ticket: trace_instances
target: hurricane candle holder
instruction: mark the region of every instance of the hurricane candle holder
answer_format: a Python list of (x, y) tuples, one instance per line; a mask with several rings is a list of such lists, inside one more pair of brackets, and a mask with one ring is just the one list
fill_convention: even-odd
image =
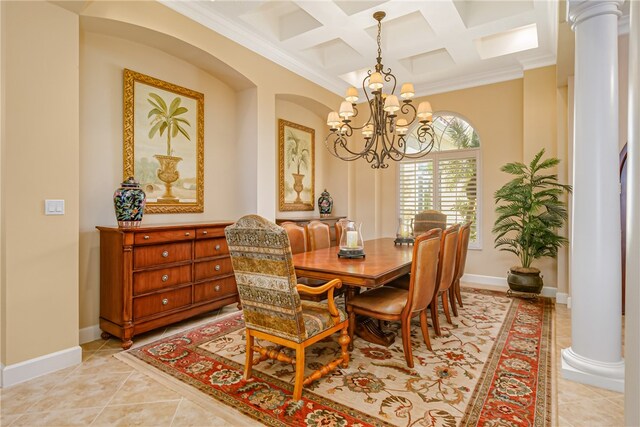
[(361, 232), (362, 223), (358, 223), (348, 220), (344, 226), (340, 239), (338, 257), (345, 258), (360, 258), (365, 257), (364, 249), (364, 245)]

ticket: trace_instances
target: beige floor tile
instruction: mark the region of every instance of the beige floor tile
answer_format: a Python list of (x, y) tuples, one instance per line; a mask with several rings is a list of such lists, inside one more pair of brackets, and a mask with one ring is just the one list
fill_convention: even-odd
[(170, 426), (176, 411), (179, 401), (172, 401), (170, 402), (165, 402), (147, 403), (131, 405), (125, 405), (107, 406), (94, 421), (91, 426), (142, 426), (157, 427)]
[(575, 427), (616, 427), (624, 425), (623, 410), (610, 402), (606, 399), (586, 399), (581, 401), (559, 404), (559, 411), (562, 417), (567, 420)]
[(607, 400), (618, 406), (622, 409), (624, 409), (624, 395), (619, 395), (621, 396), (612, 397), (608, 397)]
[(102, 339), (98, 339), (87, 343), (81, 344), (83, 351), (94, 351), (98, 350), (102, 347), (103, 347), (106, 342), (106, 341)]
[(557, 426), (560, 427), (574, 427), (569, 421), (560, 416), (558, 420)]
[(213, 413), (186, 399), (185, 399), (180, 402), (174, 418), (171, 427), (194, 427), (223, 426), (229, 424)]
[(134, 371), (131, 375), (113, 397), (108, 405), (127, 404), (144, 403), (175, 400), (177, 401), (181, 399), (180, 395), (176, 393), (145, 375)]
[(51, 389), (62, 382), (74, 371), (75, 367), (71, 367), (53, 373), (42, 376), (26, 382), (2, 389), (0, 389), (1, 409), (3, 415), (8, 415), (25, 413), (30, 407), (45, 397)]
[(19, 417), (11, 426), (88, 426), (103, 409), (99, 408), (77, 409), (73, 410), (57, 411), (45, 413), (40, 413), (26, 414)]
[(4, 427), (8, 427), (12, 425), (13, 422), (17, 419), (21, 417), (21, 415), (19, 414), (7, 414), (3, 413), (0, 409), (0, 426)]
[(132, 372), (133, 368), (112, 356), (122, 350), (108, 349), (110, 350), (101, 350), (97, 351), (72, 373), (75, 375), (81, 375), (99, 372), (120, 373), (125, 373)]
[(126, 380), (130, 375), (130, 373), (119, 373), (103, 372), (98, 375), (94, 374), (82, 375), (73, 375), (66, 381), (48, 392), (45, 397), (29, 408), (28, 412), (48, 412), (57, 410), (102, 407), (106, 404)]
[(601, 397), (601, 395), (596, 393), (587, 386), (583, 384), (561, 378), (557, 378), (558, 402), (559, 404), (571, 402), (579, 401)]

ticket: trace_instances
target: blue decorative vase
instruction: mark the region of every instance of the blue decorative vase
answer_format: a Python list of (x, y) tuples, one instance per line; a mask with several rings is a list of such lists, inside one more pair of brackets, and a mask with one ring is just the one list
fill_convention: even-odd
[(318, 200), (318, 205), (321, 217), (327, 217), (331, 215), (333, 206), (333, 200), (330, 195), (325, 188)]
[(121, 183), (121, 187), (114, 192), (114, 203), (116, 218), (118, 222), (118, 226), (126, 228), (140, 226), (144, 211), (146, 200), (146, 195), (134, 178), (130, 177)]

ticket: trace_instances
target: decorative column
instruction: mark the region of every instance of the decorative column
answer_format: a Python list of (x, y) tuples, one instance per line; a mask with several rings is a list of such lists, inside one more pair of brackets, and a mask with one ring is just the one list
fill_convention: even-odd
[(630, 3), (629, 64), (629, 76), (628, 111), (629, 115), (628, 128), (627, 177), (627, 246), (626, 287), (627, 285), (625, 320), (625, 357), (627, 361), (627, 368), (625, 374), (625, 425), (629, 426), (640, 425), (640, 360), (640, 264), (638, 260), (640, 256), (640, 65), (640, 2), (634, 1)]
[(621, 356), (621, 275), (618, 140), (618, 18), (623, 0), (568, 0), (568, 17), (576, 36), (575, 51), (575, 77), (574, 164), (571, 254), (572, 346), (562, 350), (562, 374), (564, 378), (622, 392), (624, 388), (624, 363)]

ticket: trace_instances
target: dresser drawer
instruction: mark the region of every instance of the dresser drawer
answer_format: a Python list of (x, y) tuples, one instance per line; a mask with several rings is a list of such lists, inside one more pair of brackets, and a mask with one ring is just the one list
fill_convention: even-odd
[(214, 237), (223, 237), (225, 236), (224, 231), (224, 227), (211, 227), (209, 228), (203, 228), (197, 229), (196, 234), (197, 239), (206, 239)]
[(212, 239), (200, 240), (196, 241), (195, 246), (195, 256), (197, 259), (224, 255), (228, 255), (229, 252), (226, 240), (223, 236), (223, 238), (216, 238)]
[(181, 284), (191, 282), (191, 265), (180, 266), (150, 271), (137, 272), (133, 274), (133, 294), (138, 295)]
[(233, 276), (222, 279), (196, 284), (194, 290), (194, 303), (217, 300), (236, 294), (237, 290), (235, 279)]
[(212, 278), (222, 275), (233, 273), (233, 270), (230, 258), (223, 258), (218, 260), (210, 261), (204, 261), (195, 263), (195, 280), (198, 281), (203, 279)]
[(183, 288), (152, 295), (136, 298), (133, 301), (133, 313), (134, 319), (137, 319), (183, 307), (191, 304), (191, 285)]
[(195, 229), (185, 229), (181, 230), (155, 231), (134, 233), (134, 244), (138, 245), (143, 244), (154, 244), (173, 241), (188, 240), (193, 240), (195, 237)]
[(191, 260), (191, 242), (183, 242), (179, 243), (171, 243), (140, 247), (135, 247), (133, 250), (133, 260), (134, 268), (140, 268), (149, 266), (165, 264)]

